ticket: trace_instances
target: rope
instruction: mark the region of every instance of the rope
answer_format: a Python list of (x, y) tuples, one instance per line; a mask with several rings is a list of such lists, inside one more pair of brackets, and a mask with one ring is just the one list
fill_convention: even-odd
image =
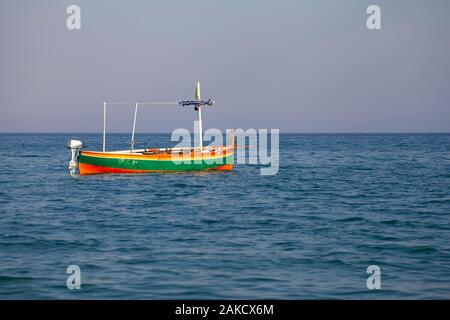
[(180, 103), (176, 102), (104, 102), (108, 105), (135, 105), (136, 103), (140, 105), (177, 105)]
[(139, 104), (156, 105), (177, 105), (180, 103), (176, 102), (142, 102), (144, 103), (139, 103)]

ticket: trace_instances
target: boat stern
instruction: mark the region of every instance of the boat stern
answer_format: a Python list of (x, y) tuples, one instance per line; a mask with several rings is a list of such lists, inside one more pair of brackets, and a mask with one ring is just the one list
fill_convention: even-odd
[(76, 175), (77, 171), (78, 164), (79, 152), (82, 147), (82, 142), (78, 140), (72, 140), (72, 139), (68, 141), (67, 147), (70, 149), (71, 153), (71, 159), (68, 167), (70, 175)]

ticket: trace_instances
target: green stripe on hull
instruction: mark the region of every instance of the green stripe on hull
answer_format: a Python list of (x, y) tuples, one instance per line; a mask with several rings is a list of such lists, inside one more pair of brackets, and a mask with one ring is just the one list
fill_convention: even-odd
[(129, 159), (107, 158), (93, 157), (80, 154), (78, 162), (82, 163), (106, 167), (133, 170), (178, 171), (201, 170), (205, 170), (210, 169), (227, 164), (232, 164), (234, 160), (234, 155), (232, 154), (226, 157), (215, 159), (196, 161), (181, 162), (179, 163), (169, 160), (151, 160)]

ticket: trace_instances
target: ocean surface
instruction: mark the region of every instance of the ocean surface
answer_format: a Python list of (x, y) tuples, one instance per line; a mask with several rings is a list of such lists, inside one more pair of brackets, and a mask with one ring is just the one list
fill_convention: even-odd
[[(261, 176), (259, 165), (237, 164), (232, 172), (124, 175), (102, 175), (72, 178), (68, 173), (69, 151), (66, 147), (68, 138), (79, 138), (91, 149), (100, 149), (101, 134), (0, 134), (0, 299), (324, 299), (450, 299), (450, 134), (281, 134), (280, 139), (280, 170), (275, 176)], [(138, 146), (171, 146), (168, 134), (137, 134)], [(69, 290), (66, 286), (68, 265), (78, 265), (81, 270), (81, 290)], [(366, 286), (368, 265), (378, 265), (381, 270), (381, 290), (369, 290)], [(129, 144), (130, 135), (114, 134), (108, 136), (108, 149), (125, 149)]]

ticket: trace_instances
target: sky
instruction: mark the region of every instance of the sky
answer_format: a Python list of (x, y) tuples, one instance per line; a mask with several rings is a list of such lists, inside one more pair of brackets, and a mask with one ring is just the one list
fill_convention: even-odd
[[(194, 98), (195, 81), (200, 80), (202, 97), (214, 99), (217, 103), (203, 111), (204, 128), (257, 128), (278, 129), (282, 132), (318, 133), (339, 132), (450, 132), (450, 1), (446, 0), (302, 0), (265, 1), (261, 0), (183, 0), (124, 1), (90, 0), (1, 0), (0, 8), (0, 132), (101, 132), (103, 120), (102, 102), (107, 101), (177, 101)], [(137, 121), (136, 132), (170, 132), (176, 128), (192, 129), (196, 114), (192, 109), (169, 106), (142, 106)], [(108, 131), (113, 132), (129, 132), (132, 126), (133, 106), (111, 106), (108, 110)], [(81, 30), (69, 30), (66, 26), (66, 8), (73, 3), (81, 7)], [(368, 30), (366, 9), (372, 3), (381, 7), (381, 30)]]

